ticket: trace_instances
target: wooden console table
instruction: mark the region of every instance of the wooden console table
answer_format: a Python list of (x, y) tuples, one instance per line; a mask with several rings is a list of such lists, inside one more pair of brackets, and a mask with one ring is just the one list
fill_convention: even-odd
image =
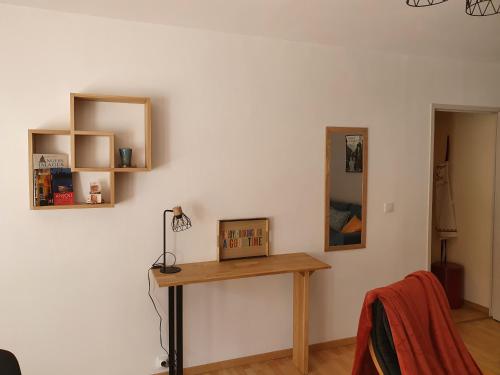
[(183, 375), (183, 332), (182, 309), (182, 289), (183, 285), (208, 282), (287, 273), (293, 273), (293, 361), (295, 365), (302, 374), (308, 374), (309, 345), (308, 341), (309, 325), (309, 286), (310, 276), (314, 271), (331, 268), (331, 266), (316, 259), (304, 253), (290, 253), (292, 254), (273, 255), (268, 257), (234, 260), (219, 262), (215, 261), (183, 264), (178, 266), (183, 270), (176, 274), (161, 274), (158, 269), (153, 270), (154, 278), (160, 287), (168, 287), (169, 355), (169, 375)]

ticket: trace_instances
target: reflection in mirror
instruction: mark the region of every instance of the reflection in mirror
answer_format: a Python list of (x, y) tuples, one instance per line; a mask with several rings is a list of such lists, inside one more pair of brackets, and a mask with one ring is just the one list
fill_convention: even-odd
[(325, 211), (325, 251), (366, 248), (366, 202), (367, 180), (367, 158), (368, 136), (367, 128), (361, 128), (327, 127), (326, 132), (326, 170)]

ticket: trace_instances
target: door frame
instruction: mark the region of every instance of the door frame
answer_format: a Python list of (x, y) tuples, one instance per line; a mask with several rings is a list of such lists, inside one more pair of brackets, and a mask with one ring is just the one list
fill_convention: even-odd
[(471, 106), (467, 105), (459, 105), (441, 104), (433, 103), (431, 106), (430, 131), (429, 168), (428, 205), (427, 209), (428, 213), (427, 244), (427, 268), (430, 272), (432, 260), (432, 247), (433, 197), (434, 175), (434, 147), (435, 125), (435, 115), (438, 111), (487, 114), (488, 113), (497, 115), (497, 129), (495, 147), (495, 175), (494, 179), (495, 183), (493, 200), (494, 204), (493, 217), (491, 277), (490, 284), (491, 293), (490, 300), (490, 315), (500, 319), (500, 301), (494, 306), (494, 299), (495, 285), (500, 289), (500, 275), (498, 282), (494, 282), (495, 273), (493, 271), (497, 266), (500, 274), (500, 236), (495, 236), (495, 217), (500, 217), (500, 118), (500, 107)]

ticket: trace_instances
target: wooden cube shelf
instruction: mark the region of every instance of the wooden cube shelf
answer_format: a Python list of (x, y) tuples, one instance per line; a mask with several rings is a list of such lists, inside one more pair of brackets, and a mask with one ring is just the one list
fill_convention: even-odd
[(40, 206), (35, 206), (31, 208), (34, 210), (43, 210), (64, 209), (79, 209), (86, 208), (110, 208), (114, 207), (114, 203), (89, 204), (85, 203), (75, 203), (77, 204), (69, 205), (62, 205)]
[[(152, 169), (151, 152), (151, 98), (143, 97), (117, 96), (106, 95), (71, 93), (70, 98), (70, 130), (28, 129), (30, 197), (30, 208), (34, 210), (68, 209), (75, 208), (107, 208), (114, 207), (115, 201), (115, 172), (124, 173), (144, 172)], [(79, 202), (72, 205), (34, 206), (34, 180), (33, 157), (34, 153), (66, 153), (69, 157), (69, 165), (73, 173), (85, 173), (89, 172), (106, 173), (109, 177), (109, 201), (101, 204), (90, 204)], [(143, 166), (121, 168), (115, 164), (116, 144), (116, 139), (123, 129), (114, 129), (115, 131), (96, 129), (87, 129), (81, 128), (76, 116), (79, 106), (89, 103), (100, 103), (98, 102), (143, 105), (144, 109), (143, 122), (144, 145), (139, 148), (145, 152), (139, 156), (144, 159)], [(93, 163), (87, 160), (82, 163), (83, 156), (91, 154), (93, 150), (89, 150), (88, 140), (96, 140), (103, 137), (108, 139), (108, 150), (105, 150), (109, 158), (106, 166), (98, 165), (88, 165)], [(63, 142), (54, 142), (60, 138), (64, 138)], [(59, 145), (64, 142), (64, 146)], [(106, 127), (106, 124), (100, 125)]]
[[(98, 131), (71, 131), (71, 147), (72, 171), (79, 172), (85, 171), (90, 172), (106, 171), (110, 172), (114, 170), (114, 134), (110, 132)], [(87, 146), (87, 150), (79, 150), (78, 139), (94, 139), (103, 138), (103, 137), (108, 139), (108, 151), (107, 149), (108, 159), (107, 166), (89, 165), (82, 166), (80, 159), (81, 155), (78, 155), (77, 151), (85, 153), (92, 155), (96, 154), (95, 149), (88, 150), (88, 144)]]
[[(77, 202), (71, 205), (34, 206), (34, 181), (33, 154), (38, 153), (64, 153), (70, 156), (71, 143), (70, 145), (71, 132), (68, 130), (31, 129), (28, 132), (28, 133), (29, 167), (29, 176), (30, 208), (33, 210), (41, 210), (81, 208), (106, 208), (113, 207), (115, 203), (114, 182), (115, 178), (113, 172), (108, 172), (109, 178), (109, 202), (101, 204), (89, 204), (81, 202)], [(66, 138), (65, 141), (56, 141), (56, 138)], [(70, 167), (73, 161), (70, 157)], [(66, 146), (61, 144), (66, 142)]]
[[(87, 129), (79, 122), (78, 113), (80, 108), (85, 108), (90, 104), (107, 103), (141, 105), (144, 107), (141, 115), (143, 123), (141, 131), (144, 137), (144, 144), (140, 147), (144, 150), (140, 155), (140, 159), (144, 159), (141, 166), (121, 168), (115, 164), (111, 167), (114, 172), (134, 172), (149, 171), (152, 167), (151, 144), (151, 100), (147, 97), (141, 97), (119, 96), (90, 94), (72, 93), (70, 97), (70, 121), (72, 134), (98, 132), (102, 129), (95, 129), (96, 123), (89, 124), (92, 130)], [(120, 144), (119, 140), (122, 135), (120, 126), (116, 126), (116, 129), (109, 129), (108, 125), (100, 125), (105, 128), (105, 132), (111, 132), (114, 136), (113, 154), (118, 153), (116, 148), (123, 147), (129, 147), (129, 144)], [(92, 123), (95, 116), (89, 116)], [(118, 161), (118, 158), (113, 159)]]

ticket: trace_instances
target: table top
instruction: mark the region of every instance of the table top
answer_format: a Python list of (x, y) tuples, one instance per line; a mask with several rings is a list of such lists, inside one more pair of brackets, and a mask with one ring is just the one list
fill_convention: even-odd
[(180, 264), (181, 272), (174, 274), (162, 274), (159, 269), (153, 269), (153, 276), (160, 287), (164, 287), (226, 280), (259, 276), (298, 272), (312, 272), (317, 270), (328, 269), (332, 267), (328, 264), (323, 262), (305, 253), (290, 253), (288, 254), (273, 255), (266, 257), (221, 261), (222, 262), (214, 261)]

